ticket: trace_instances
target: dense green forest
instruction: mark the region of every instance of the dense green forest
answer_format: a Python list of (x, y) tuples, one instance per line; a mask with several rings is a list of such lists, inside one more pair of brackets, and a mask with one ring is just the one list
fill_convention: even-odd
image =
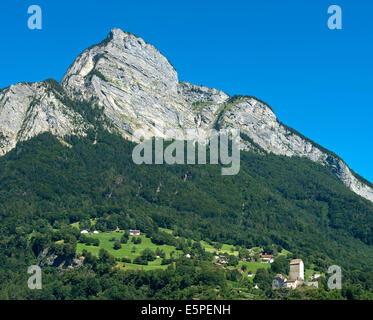
[[(195, 259), (174, 258), (167, 269), (150, 271), (125, 271), (114, 268), (115, 259), (103, 249), (98, 258), (86, 252), (83, 266), (61, 272), (53, 267), (44, 267), (43, 285), (45, 290), (27, 290), (27, 266), (35, 264), (43, 249), (50, 248), (64, 259), (72, 259), (76, 253), (76, 243), (87, 241), (70, 225), (76, 222), (85, 223), (94, 218), (97, 230), (139, 229), (156, 243), (166, 243), (172, 240), (158, 228), (170, 228), (179, 239), (224, 243), (247, 248), (257, 246), (288, 250), (307, 264), (313, 264), (325, 272), (330, 265), (337, 264), (343, 268), (345, 284), (341, 292), (329, 292), (324, 283), (319, 290), (287, 293), (286, 298), (372, 298), (373, 284), (373, 204), (353, 193), (338, 180), (329, 169), (306, 159), (248, 152), (241, 152), (241, 170), (236, 176), (221, 176), (221, 165), (134, 165), (131, 156), (134, 145), (114, 132), (110, 133), (99, 124), (100, 110), (91, 108), (88, 104), (64, 101), (79, 111), (97, 128), (85, 137), (65, 137), (63, 141), (47, 133), (18, 144), (16, 148), (0, 159), (0, 299), (139, 299), (144, 298), (189, 299), (197, 295), (206, 298), (241, 298), (228, 283), (239, 280), (239, 275), (212, 267), (207, 253), (197, 246), (192, 247)], [(263, 290), (253, 292), (251, 298), (284, 298), (281, 292), (271, 292), (270, 286), (275, 270), (263, 270), (255, 278)]]
[[(175, 261), (175, 265), (163, 270), (150, 272), (120, 271), (110, 268), (114, 262), (103, 252), (100, 258), (87, 259), (83, 267), (62, 274), (51, 267), (45, 268), (46, 275), (43, 281), (48, 289), (37, 293), (26, 289), (27, 266), (33, 264), (43, 248), (48, 247), (61, 237), (66, 241), (58, 253), (70, 258), (74, 256), (78, 234), (70, 226), (73, 222), (97, 219), (96, 228), (103, 231), (112, 230), (117, 226), (123, 229), (138, 228), (154, 239), (163, 238), (157, 227), (173, 229), (176, 235), (186, 239), (213, 241), (247, 247), (257, 246), (282, 248), (292, 252), (309, 264), (313, 263), (324, 269), (334, 263), (343, 267), (347, 281), (355, 285), (359, 298), (372, 289), (373, 249), (372, 245), (373, 205), (350, 191), (326, 168), (305, 159), (243, 152), (241, 156), (241, 170), (237, 176), (222, 176), (218, 165), (134, 165), (131, 158), (133, 144), (114, 134), (101, 130), (86, 137), (70, 137), (65, 139), (70, 148), (48, 133), (20, 144), (0, 160), (0, 212), (1, 216), (0, 235), (0, 264), (1, 298), (80, 298), (84, 297), (119, 298), (189, 298), (201, 290), (209, 298), (235, 298), (234, 294), (226, 288), (227, 274), (213, 270), (203, 257), (188, 263)], [(181, 285), (186, 274), (189, 282)], [(221, 289), (218, 293), (213, 289), (217, 284)], [(95, 288), (88, 292), (86, 286)]]

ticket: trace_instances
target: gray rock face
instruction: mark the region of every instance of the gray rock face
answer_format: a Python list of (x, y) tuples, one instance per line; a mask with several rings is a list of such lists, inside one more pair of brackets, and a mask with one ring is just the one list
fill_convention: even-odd
[[(301, 156), (329, 167), (342, 182), (354, 192), (373, 202), (373, 189), (356, 178), (343, 161), (280, 123), (270, 107), (257, 99), (252, 97), (231, 98), (223, 92), (215, 89), (178, 81), (177, 72), (169, 62), (157, 49), (140, 38), (117, 29), (113, 29), (104, 41), (87, 49), (77, 57), (63, 78), (61, 84), (68, 96), (72, 99), (91, 101), (103, 107), (105, 115), (125, 138), (131, 138), (135, 129), (143, 129), (148, 137), (152, 136), (165, 137), (164, 129), (176, 129), (181, 130), (197, 128), (204, 135), (208, 135), (209, 129), (217, 127), (224, 128), (233, 127), (241, 130), (251, 141), (243, 144), (243, 149), (260, 148), (260, 152), (271, 152), (278, 155)], [(4, 154), (13, 148), (18, 141), (28, 139), (42, 132), (48, 131), (59, 136), (74, 134), (83, 134), (88, 126), (79, 115), (61, 103), (54, 92), (50, 92), (43, 82), (33, 84), (20, 84), (0, 91), (0, 154)]]
[(346, 164), (340, 158), (321, 150), (311, 142), (304, 139), (279, 123), (275, 114), (267, 105), (253, 98), (242, 99), (225, 111), (223, 126), (228, 127), (234, 127), (239, 129), (246, 134), (258, 145), (267, 152), (271, 152), (278, 155), (294, 156), (305, 157), (313, 161), (329, 167), (336, 176), (348, 187), (353, 191), (363, 197), (373, 202), (373, 189), (360, 181), (354, 176)]
[(124, 136), (129, 136), (135, 130), (139, 128), (149, 131), (149, 135), (159, 134), (158, 127), (170, 128), (189, 127), (194, 126), (194, 113), (188, 106), (183, 96), (179, 94), (179, 84), (176, 71), (159, 51), (151, 45), (146, 43), (141, 39), (117, 29), (113, 29), (107, 40), (85, 51), (79, 56), (63, 78), (62, 85), (70, 96), (88, 100), (92, 99), (104, 108), (106, 116), (113, 122)]
[(79, 114), (73, 111), (62, 103), (56, 96), (46, 83), (39, 82), (30, 84), (24, 83), (20, 83), (0, 91), (0, 155), (4, 154), (15, 147), (18, 141), (23, 141), (42, 133), (46, 132), (50, 132), (55, 135), (62, 137), (66, 135), (83, 134), (88, 125)]
[(76, 258), (67, 258), (56, 255), (50, 248), (46, 248), (41, 252), (39, 253), (38, 257), (38, 261), (37, 265), (42, 268), (44, 267), (51, 266), (56, 267), (61, 270), (64, 269), (73, 269), (74, 267), (78, 267), (82, 266), (84, 261), (84, 257)]

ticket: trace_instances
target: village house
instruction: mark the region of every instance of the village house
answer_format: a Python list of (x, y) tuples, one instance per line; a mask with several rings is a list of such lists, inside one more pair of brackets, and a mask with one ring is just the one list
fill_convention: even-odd
[(273, 255), (269, 255), (261, 254), (260, 256), (262, 260), (268, 261), (273, 258)]
[(139, 236), (140, 234), (140, 230), (134, 230), (130, 229), (129, 232), (130, 235), (133, 236)]
[(261, 263), (273, 263), (274, 261), (273, 255), (268, 255), (262, 254), (260, 255), (261, 261)]
[(83, 230), (79, 233), (83, 234), (87, 234), (90, 232), (87, 230)]

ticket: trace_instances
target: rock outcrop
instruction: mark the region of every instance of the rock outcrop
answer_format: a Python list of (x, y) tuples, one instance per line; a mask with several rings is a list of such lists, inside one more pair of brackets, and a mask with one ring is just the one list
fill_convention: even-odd
[(0, 92), (0, 156), (14, 148), (18, 141), (24, 141), (44, 132), (48, 132), (61, 137), (75, 134), (82, 135), (89, 126), (84, 120), (81, 115), (62, 103), (58, 97), (60, 94), (55, 92), (47, 82), (25, 83), (21, 83), (8, 87)]
[(104, 41), (87, 49), (77, 57), (64, 76), (61, 83), (64, 93), (54, 91), (44, 82), (29, 84), (22, 83), (0, 91), (0, 154), (4, 154), (13, 148), (17, 142), (25, 140), (46, 131), (62, 137), (66, 135), (78, 134), (82, 135), (91, 125), (84, 120), (79, 113), (63, 103), (59, 96), (64, 94), (71, 100), (89, 101), (102, 107), (105, 115), (125, 138), (131, 138), (134, 131), (141, 128), (150, 136), (165, 136), (165, 129), (175, 129), (182, 130), (195, 128), (206, 135), (212, 128), (239, 128), (247, 138), (243, 147), (281, 155), (304, 157), (329, 167), (340, 180), (354, 192), (373, 202), (373, 188), (354, 175), (342, 159), (279, 122), (274, 112), (268, 105), (256, 98), (245, 96), (230, 97), (220, 90), (178, 81), (177, 72), (167, 59), (153, 46), (132, 34), (114, 28)]

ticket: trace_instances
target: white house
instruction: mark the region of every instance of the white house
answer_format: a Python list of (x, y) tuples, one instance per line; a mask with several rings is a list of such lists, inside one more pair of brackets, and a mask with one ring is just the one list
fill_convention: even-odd
[(131, 230), (133, 229), (129, 230), (129, 234), (132, 236), (139, 236), (140, 234), (140, 230)]
[(261, 256), (260, 256), (262, 260), (267, 261), (271, 261), (269, 260), (273, 259), (273, 255), (269, 255), (261, 254)]
[(79, 233), (83, 234), (87, 234), (90, 232), (87, 230), (83, 230)]
[(295, 288), (297, 287), (298, 283), (298, 281), (293, 279), (292, 280), (288, 280), (285, 282), (286, 288), (296, 289)]
[(99, 233), (96, 229), (95, 231), (94, 229), (93, 234), (99, 234)]

